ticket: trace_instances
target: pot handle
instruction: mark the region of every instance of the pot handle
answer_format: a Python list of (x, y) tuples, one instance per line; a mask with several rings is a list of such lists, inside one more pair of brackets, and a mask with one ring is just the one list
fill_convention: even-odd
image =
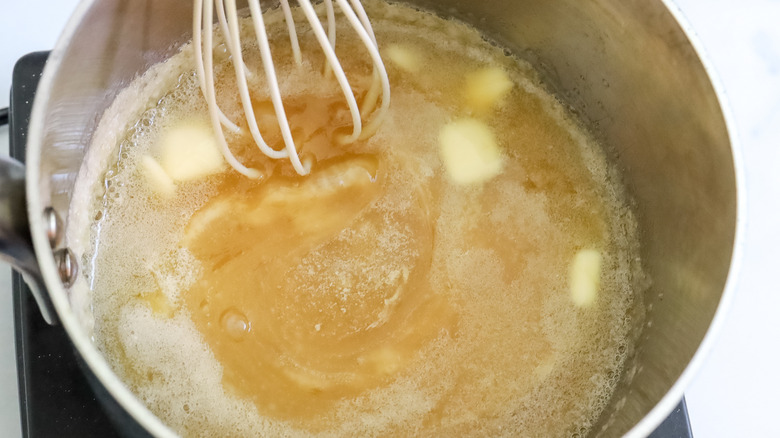
[(8, 263), (21, 274), (31, 290), (45, 321), (50, 324), (57, 324), (57, 317), (50, 298), (46, 291), (45, 285), (38, 264), (32, 241), (26, 207), (25, 172), (24, 166), (18, 161), (9, 157), (0, 157), (0, 260)]

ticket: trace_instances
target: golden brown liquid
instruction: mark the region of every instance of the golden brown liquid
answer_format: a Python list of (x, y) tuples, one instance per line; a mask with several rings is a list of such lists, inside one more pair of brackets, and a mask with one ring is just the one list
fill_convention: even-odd
[[(304, 46), (305, 58), (314, 60), (308, 75), (289, 74), (289, 90), (303, 89), (286, 106), (297, 143), (315, 162), (311, 176), (297, 177), (287, 164), (264, 159), (247, 136), (230, 138), (233, 149), (248, 164), (263, 168), (270, 177), (258, 183), (229, 172), (179, 186), (176, 199), (162, 203), (139, 182), (133, 170), (138, 151), (154, 151), (154, 138), (177, 121), (204, 118), (204, 106), (191, 75), (160, 100), (150, 128), (134, 129), (123, 144), (116, 167), (107, 178), (95, 231), (92, 283), (95, 337), (113, 367), (148, 406), (178, 432), (194, 436), (280, 435), (566, 436), (586, 432), (613, 390), (622, 362), (633, 296), (630, 260), (637, 259), (631, 220), (598, 149), (583, 136), (556, 103), (536, 86), (534, 72), (482, 41), (474, 31), (399, 7), (373, 5), (387, 19), (374, 21), (379, 41), (403, 45), (425, 55), (426, 68), (413, 76), (388, 64), (394, 98), (388, 118), (374, 137), (344, 146), (337, 139), (350, 129), (346, 108), (333, 83), (320, 77), (316, 46)], [(447, 179), (438, 154), (437, 134), (444, 124), (462, 117), (478, 117), (495, 132), (505, 158), (502, 173), (484, 184), (460, 187)], [(599, 297), (593, 308), (579, 309), (570, 302), (566, 273), (574, 253), (583, 248), (598, 248), (606, 260)], [(487, 65), (507, 69), (515, 85), (508, 97), (492, 111), (476, 114), (463, 104), (463, 76)], [(340, 56), (359, 89), (368, 82), (370, 70), (349, 42), (342, 43)], [(260, 86), (252, 94), (262, 130), (273, 145), (281, 144)], [(239, 110), (224, 75), (221, 106), (235, 121)], [(226, 62), (221, 67), (226, 76), (233, 66)]]
[[(225, 370), (224, 381), (255, 401), (261, 411), (280, 418), (296, 419), (322, 413), (340, 399), (353, 397), (392, 378), (418, 351), (440, 333), (454, 331), (455, 317), (445, 297), (432, 291), (427, 281), (432, 249), (432, 229), (422, 199), (389, 224), (386, 215), (369, 208), (388, 188), (375, 156), (352, 156), (321, 164), (306, 178), (280, 178), (258, 185), (236, 176), (220, 186), (219, 194), (194, 215), (185, 234), (186, 245), (203, 264), (203, 278), (185, 293), (185, 302), (196, 324)], [(404, 257), (376, 250), (385, 227), (410, 240), (407, 244), (397, 244)], [(345, 262), (341, 265), (313, 263), (311, 258)], [(336, 236), (347, 232), (347, 239)]]

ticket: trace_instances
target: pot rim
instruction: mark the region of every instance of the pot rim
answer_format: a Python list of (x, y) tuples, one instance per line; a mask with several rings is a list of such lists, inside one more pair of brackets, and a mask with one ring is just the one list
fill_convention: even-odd
[[(57, 41), (44, 68), (32, 110), (28, 133), (26, 175), (27, 205), (33, 245), (38, 258), (41, 273), (56, 311), (75, 348), (110, 395), (145, 429), (152, 435), (162, 437), (177, 437), (176, 433), (166, 425), (137, 398), (112, 370), (103, 356), (89, 337), (71, 309), (68, 295), (60, 280), (47, 235), (42, 211), (46, 207), (39, 196), (40, 158), (45, 112), (54, 78), (58, 71), (67, 48), (81, 22), (96, 0), (82, 0), (77, 6)], [(740, 144), (735, 121), (729, 106), (726, 92), (696, 33), (682, 12), (672, 0), (660, 0), (673, 17), (693, 48), (708, 77), (723, 116), (730, 143), (735, 175), (736, 205), (736, 221), (734, 241), (728, 275), (718, 306), (705, 335), (685, 369), (659, 402), (635, 425), (627, 432), (626, 437), (645, 437), (654, 431), (679, 402), (685, 389), (704, 362), (726, 320), (728, 312), (735, 295), (742, 258), (747, 217), (745, 178)]]
[(26, 170), (26, 183), (28, 214), (33, 244), (38, 260), (42, 276), (56, 312), (72, 343), (87, 365), (112, 397), (145, 429), (154, 436), (165, 437), (177, 437), (175, 433), (156, 416), (130, 391), (113, 371), (77, 319), (71, 308), (68, 295), (60, 280), (48, 239), (45, 233), (44, 217), (41, 213), (45, 207), (39, 195), (40, 161), (45, 113), (53, 80), (56, 76), (67, 48), (85, 16), (97, 0), (82, 0), (78, 4), (60, 36), (45, 65), (32, 108), (28, 132)]

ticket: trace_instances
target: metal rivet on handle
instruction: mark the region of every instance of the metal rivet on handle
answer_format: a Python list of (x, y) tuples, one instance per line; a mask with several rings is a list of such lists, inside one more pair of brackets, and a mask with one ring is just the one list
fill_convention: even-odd
[(59, 244), (62, 238), (62, 221), (56, 211), (51, 207), (46, 207), (43, 213), (46, 230), (45, 229), (51, 248), (53, 249)]
[(73, 285), (78, 274), (78, 263), (75, 254), (68, 248), (62, 248), (53, 252), (56, 267), (57, 267), (63, 285), (67, 288)]

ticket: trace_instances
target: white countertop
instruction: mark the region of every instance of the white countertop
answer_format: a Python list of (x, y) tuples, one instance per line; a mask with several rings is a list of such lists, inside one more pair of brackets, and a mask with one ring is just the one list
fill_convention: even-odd
[[(675, 0), (697, 33), (728, 95), (740, 139), (748, 189), (748, 221), (747, 236), (737, 294), (714, 348), (686, 392), (694, 435), (698, 437), (763, 437), (780, 436), (778, 421), (780, 383), (780, 278), (780, 233), (777, 226), (780, 221), (780, 0)], [(0, 16), (0, 107), (7, 106), (13, 65), (17, 59), (28, 52), (51, 49), (77, 1), (73, 0), (7, 1)], [(9, 270), (4, 267), (0, 270), (0, 429), (4, 437), (21, 436), (16, 377), (12, 306)], [(0, 130), (0, 154), (7, 154), (7, 127)]]

